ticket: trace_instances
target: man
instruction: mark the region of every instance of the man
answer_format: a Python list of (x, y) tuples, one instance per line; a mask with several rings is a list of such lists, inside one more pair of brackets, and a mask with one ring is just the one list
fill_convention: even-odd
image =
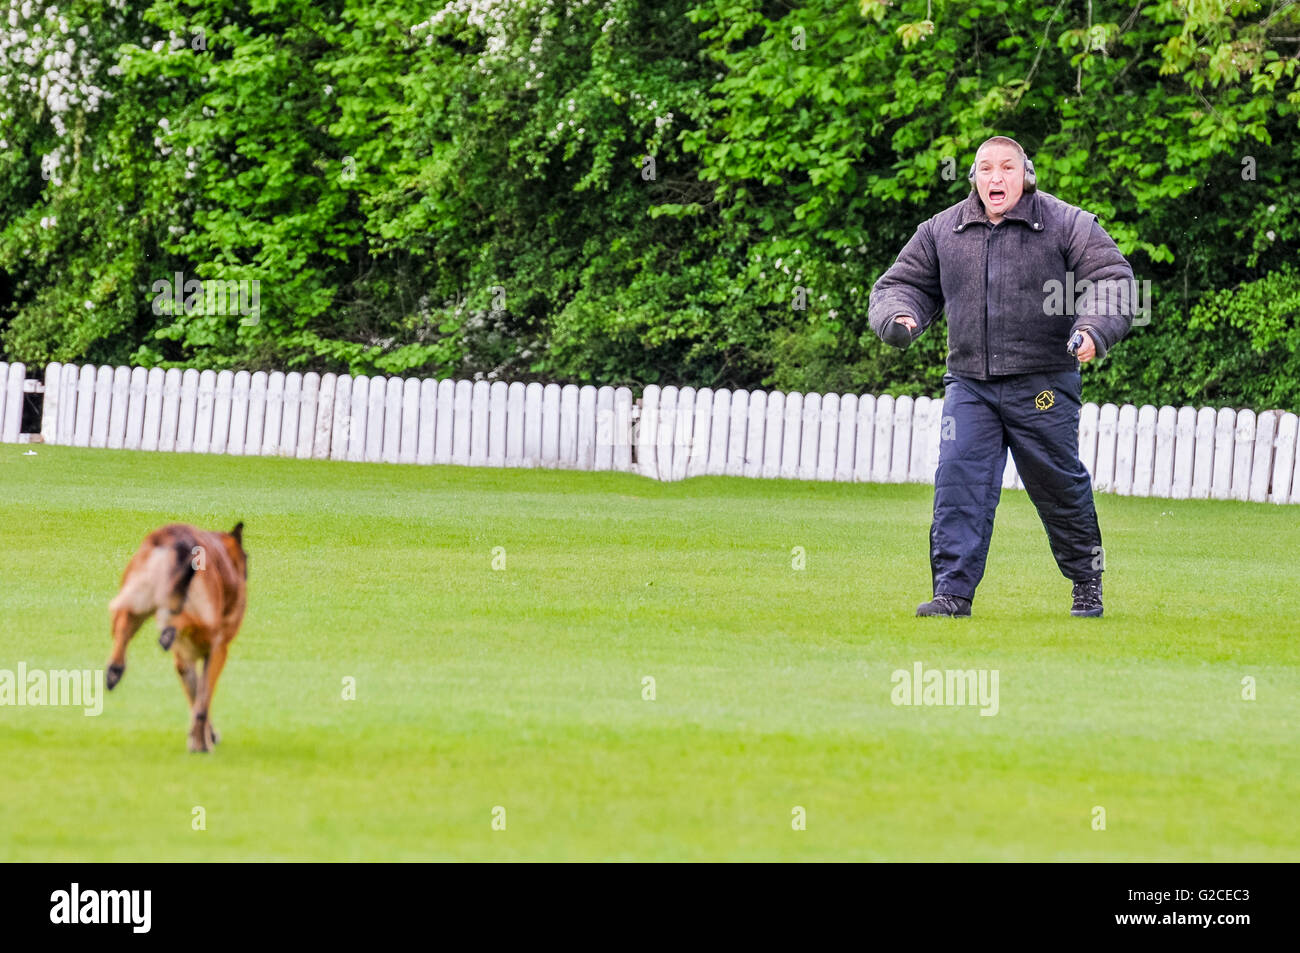
[(1131, 329), (1135, 294), (1131, 267), (1093, 215), (1037, 190), (1033, 164), (1015, 140), (997, 135), (980, 146), (970, 170), (971, 192), (966, 199), (922, 223), (894, 262), (872, 287), (868, 318), (873, 331), (888, 343), (905, 348), (945, 309), (948, 317), (948, 349), (942, 436), (930, 537), (934, 598), (916, 609), (919, 616), (970, 616), (974, 593), (983, 576), (1008, 449), (1045, 527), (1058, 568), (1074, 583), (1072, 615), (1096, 617), (1102, 615), (1102, 549), (1090, 478), (1077, 453), (1081, 384), (1080, 363), (1102, 357)]

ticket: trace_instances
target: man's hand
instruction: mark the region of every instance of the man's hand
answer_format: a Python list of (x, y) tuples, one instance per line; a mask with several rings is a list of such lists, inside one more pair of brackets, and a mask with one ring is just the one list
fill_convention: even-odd
[(1086, 363), (1092, 360), (1096, 355), (1096, 348), (1095, 343), (1087, 330), (1079, 331), (1083, 339), (1082, 343), (1079, 347), (1075, 355), (1081, 363)]
[(918, 327), (915, 319), (906, 315), (899, 315), (885, 328), (881, 338), (889, 345), (905, 350), (912, 342), (910, 331)]

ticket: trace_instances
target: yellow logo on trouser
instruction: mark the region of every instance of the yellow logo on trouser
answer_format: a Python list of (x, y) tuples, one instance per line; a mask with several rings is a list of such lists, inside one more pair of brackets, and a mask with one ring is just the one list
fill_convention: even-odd
[(1050, 390), (1044, 390), (1037, 395), (1035, 399), (1035, 406), (1040, 411), (1048, 409), (1054, 406), (1055, 400), (1054, 392)]

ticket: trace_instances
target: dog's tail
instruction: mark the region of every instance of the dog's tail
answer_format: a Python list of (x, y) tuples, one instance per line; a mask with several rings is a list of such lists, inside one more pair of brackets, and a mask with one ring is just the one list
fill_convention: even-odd
[(178, 611), (188, 593), (188, 589), (196, 571), (197, 546), (194, 539), (175, 540), (173, 547), (175, 561), (173, 571), (166, 587), (166, 598), (169, 604), (176, 607), (171, 611)]

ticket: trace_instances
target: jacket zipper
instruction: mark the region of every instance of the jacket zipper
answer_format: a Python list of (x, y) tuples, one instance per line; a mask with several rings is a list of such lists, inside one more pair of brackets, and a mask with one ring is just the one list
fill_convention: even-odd
[(991, 375), (989, 352), (990, 351), (988, 302), (989, 286), (989, 274), (990, 244), (994, 226), (990, 226), (986, 231), (985, 240), (985, 262), (986, 266), (985, 283), (984, 343), (985, 369), (985, 379), (989, 379)]

